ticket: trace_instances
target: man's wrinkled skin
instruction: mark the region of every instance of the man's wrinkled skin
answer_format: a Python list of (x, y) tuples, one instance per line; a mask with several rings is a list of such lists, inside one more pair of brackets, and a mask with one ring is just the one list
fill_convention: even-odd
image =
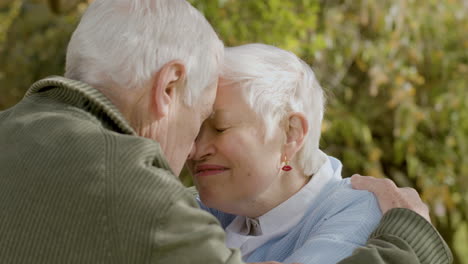
[(428, 221), (431, 222), (427, 205), (423, 202), (415, 189), (407, 187), (398, 188), (392, 180), (386, 179), (382, 179), (355, 174), (351, 178), (351, 182), (354, 189), (361, 190), (366, 190), (375, 194), (377, 198), (383, 214), (384, 214), (391, 209), (396, 208), (404, 208), (409, 209), (417, 213), (423, 217)]

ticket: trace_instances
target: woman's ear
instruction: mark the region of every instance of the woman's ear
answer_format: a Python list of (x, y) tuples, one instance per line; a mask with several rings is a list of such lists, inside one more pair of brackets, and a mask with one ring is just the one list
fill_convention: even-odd
[(301, 149), (303, 145), (309, 130), (308, 121), (304, 114), (298, 112), (294, 112), (289, 114), (287, 122), (286, 133), (286, 142), (284, 147), (284, 153), (290, 161), (297, 152)]
[(184, 64), (178, 60), (174, 60), (165, 64), (155, 75), (152, 82), (151, 91), (151, 101), (152, 99), (151, 108), (155, 114), (158, 120), (168, 115), (171, 104), (174, 103), (175, 99), (181, 92), (185, 85), (186, 73)]

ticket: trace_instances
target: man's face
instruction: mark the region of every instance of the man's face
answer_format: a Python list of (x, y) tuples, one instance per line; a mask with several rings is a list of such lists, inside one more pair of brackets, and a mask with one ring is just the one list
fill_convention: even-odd
[(197, 135), (204, 120), (208, 118), (212, 111), (212, 110), (216, 95), (217, 81), (204, 90), (197, 101), (191, 106), (187, 106), (183, 101), (183, 97), (180, 97), (173, 111), (173, 115), (174, 121), (172, 127), (169, 128), (167, 134), (169, 143), (165, 150), (165, 154), (175, 174), (179, 175), (187, 158), (191, 151)]

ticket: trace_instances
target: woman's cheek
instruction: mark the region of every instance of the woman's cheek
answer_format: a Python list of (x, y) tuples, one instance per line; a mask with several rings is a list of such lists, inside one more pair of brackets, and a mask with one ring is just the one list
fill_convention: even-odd
[(230, 164), (227, 165), (230, 167), (245, 168), (248, 166), (244, 161), (249, 158), (249, 147), (245, 143), (243, 139), (238, 137), (232, 136), (225, 136), (220, 143), (221, 148), (218, 148), (222, 155)]

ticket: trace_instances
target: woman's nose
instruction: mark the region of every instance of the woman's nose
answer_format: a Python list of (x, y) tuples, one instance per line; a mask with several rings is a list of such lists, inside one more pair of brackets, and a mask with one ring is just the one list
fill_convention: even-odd
[(192, 150), (190, 154), (190, 159), (199, 161), (205, 159), (210, 156), (214, 154), (215, 148), (212, 141), (207, 133), (202, 133), (195, 141), (193, 145)]
[(195, 142), (193, 142), (188, 156), (187, 159), (188, 160), (192, 160), (194, 158), (196, 150), (196, 146)]

